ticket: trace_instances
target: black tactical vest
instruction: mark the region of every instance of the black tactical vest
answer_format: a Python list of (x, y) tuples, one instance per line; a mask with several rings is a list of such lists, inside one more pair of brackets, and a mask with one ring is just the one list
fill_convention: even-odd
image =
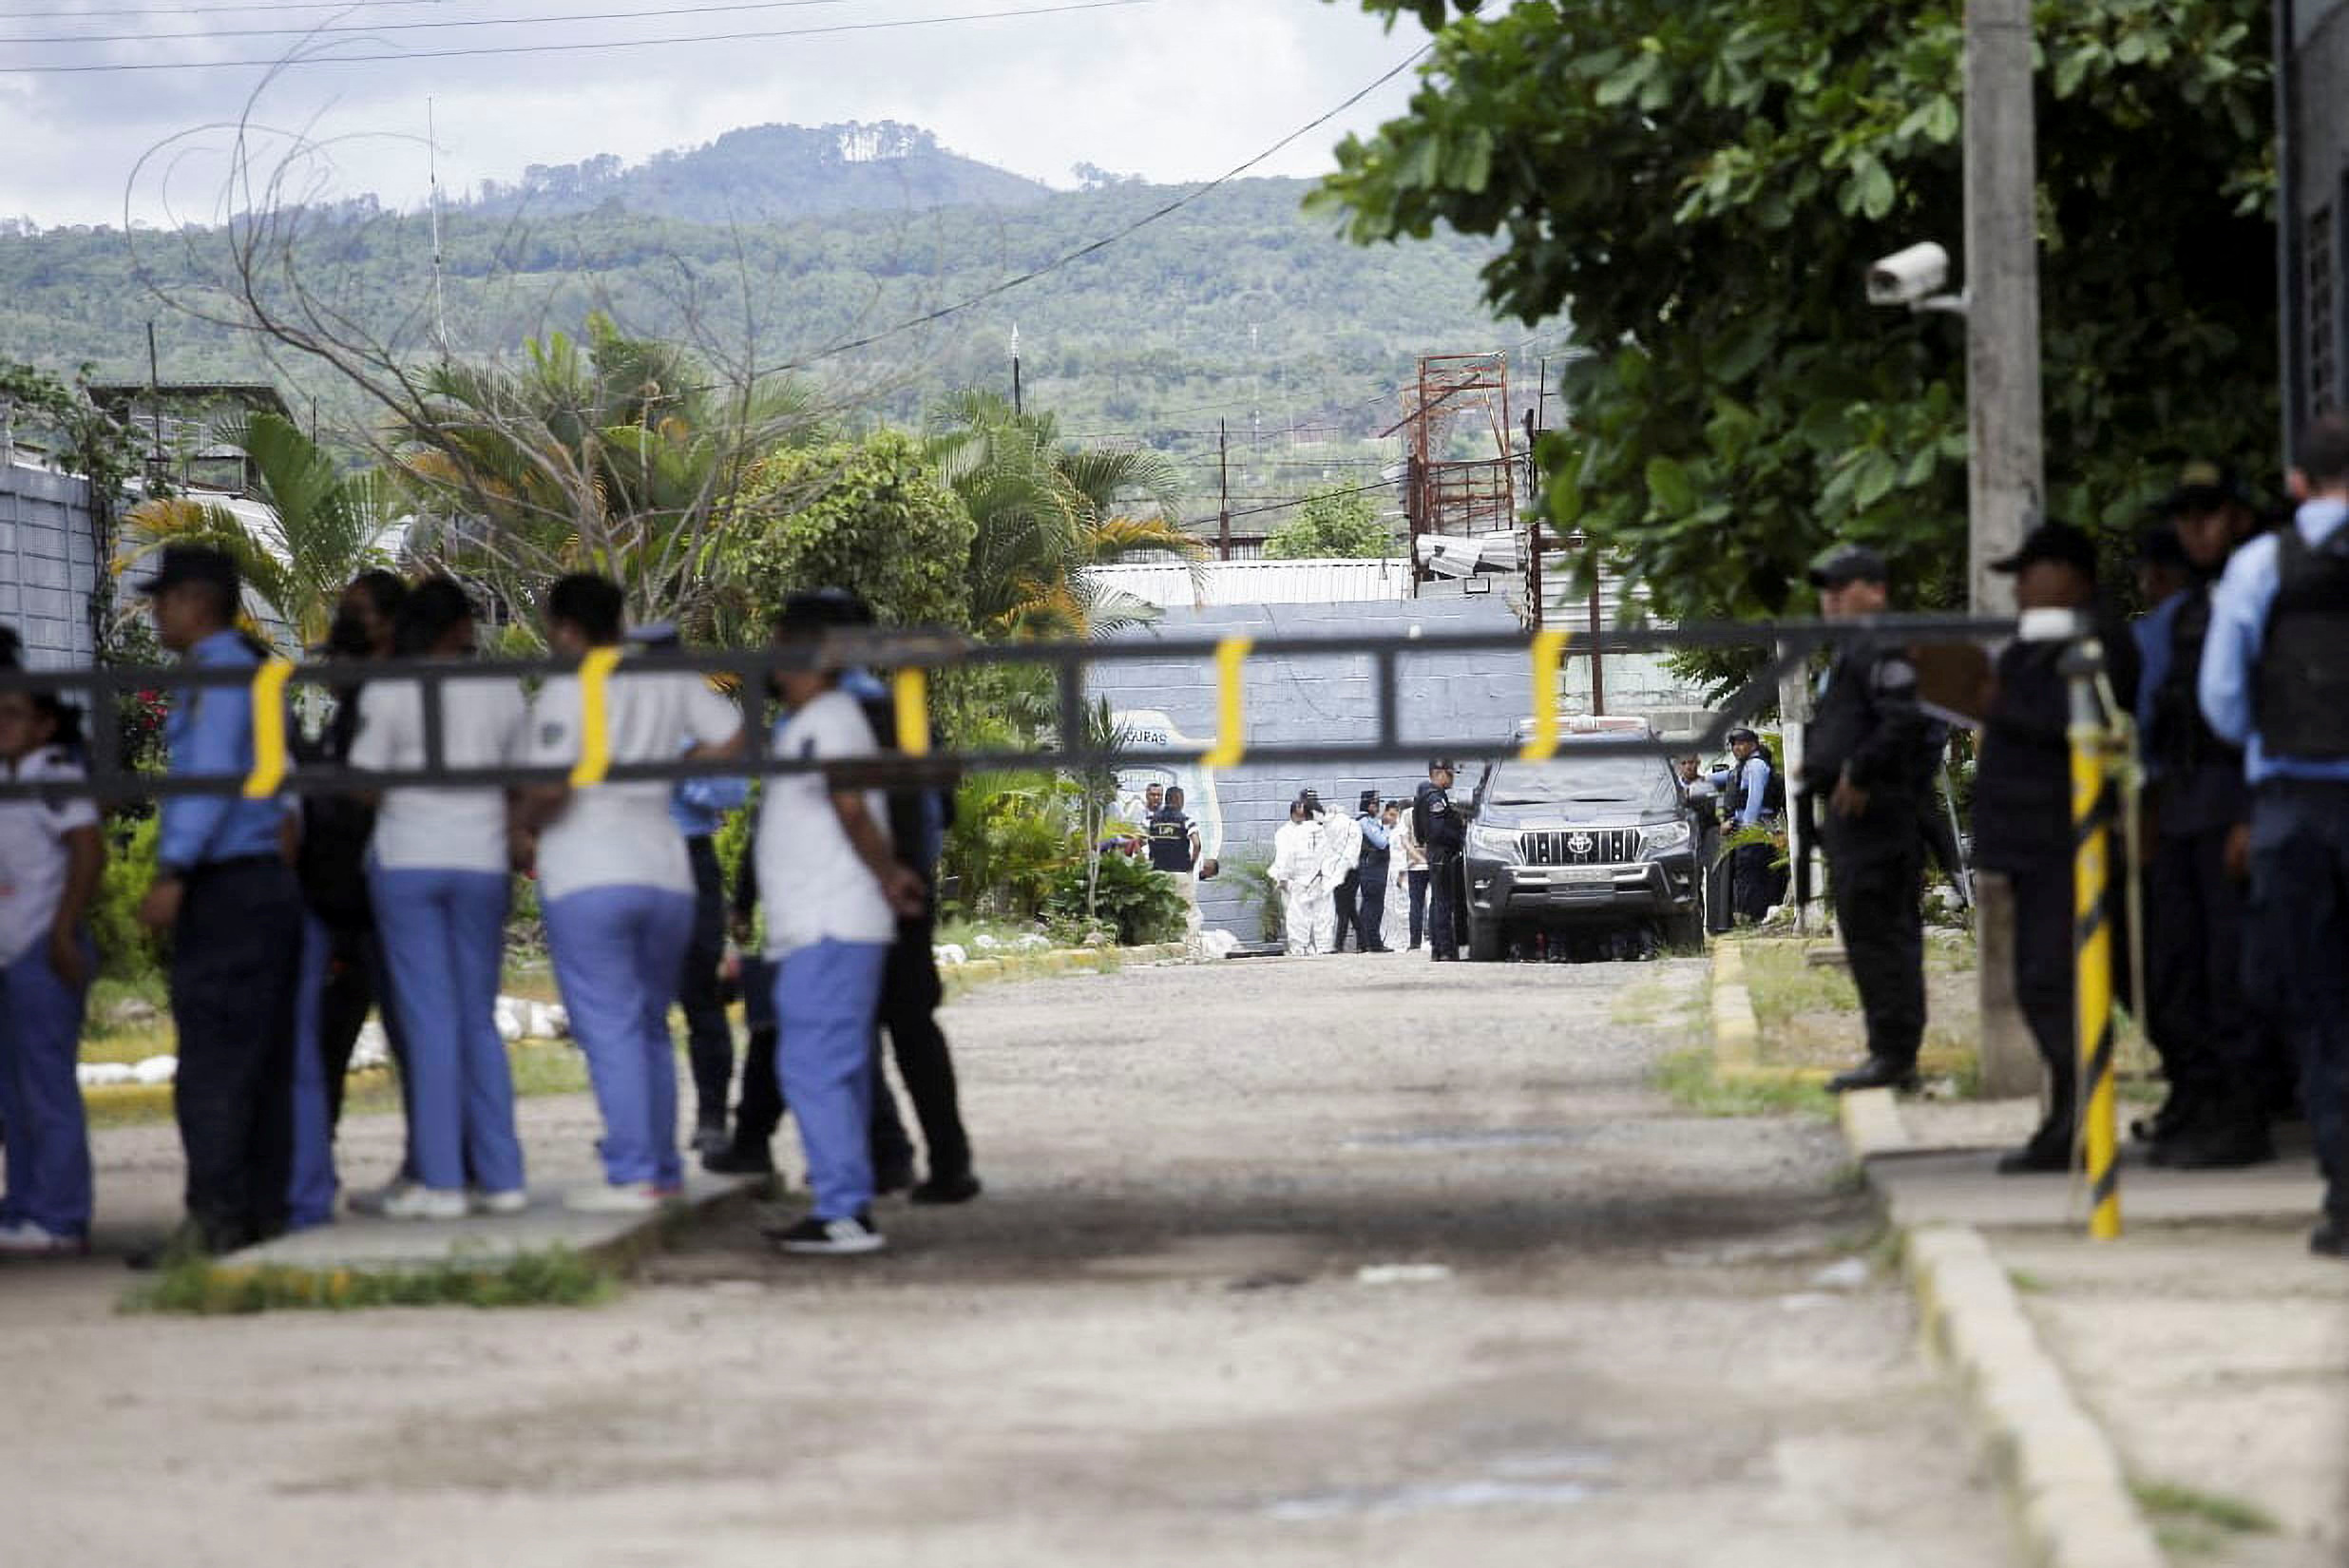
[(2199, 698), (2199, 674), (2210, 621), (2210, 588), (2206, 583), (2191, 589), (2170, 624), (2170, 662), (2163, 684), (2154, 692), (2147, 727), (2148, 755), (2172, 772), (2182, 774), (2207, 766), (2240, 766), (2241, 753), (2216, 735), (2203, 716)]
[(2279, 531), (2279, 583), (2265, 628), (2258, 677), (2258, 725), (2267, 753), (2306, 760), (2349, 760), (2349, 524), (2337, 528), (2320, 548), (2310, 548), (2297, 525)]

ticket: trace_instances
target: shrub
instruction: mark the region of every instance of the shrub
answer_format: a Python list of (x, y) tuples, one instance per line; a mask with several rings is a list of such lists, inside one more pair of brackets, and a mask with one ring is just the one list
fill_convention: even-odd
[(165, 955), (162, 936), (144, 929), (136, 919), (137, 908), (152, 883), (156, 869), (159, 818), (152, 813), (139, 820), (114, 819), (107, 827), (107, 860), (88, 917), (104, 975), (122, 980), (139, 980), (162, 968)]
[[(1154, 870), (1147, 861), (1115, 852), (1098, 856), (1098, 872), (1092, 892), (1095, 918), (1115, 930), (1120, 945), (1138, 946), (1174, 941), (1183, 936), (1188, 908), (1173, 878)], [(1044, 905), (1047, 914), (1081, 922), (1087, 912), (1087, 870), (1081, 863), (1065, 870)]]

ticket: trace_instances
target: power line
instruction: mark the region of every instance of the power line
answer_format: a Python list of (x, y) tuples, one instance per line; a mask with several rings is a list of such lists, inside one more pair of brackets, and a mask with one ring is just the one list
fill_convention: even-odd
[[(170, 33), (134, 32), (105, 34), (0, 36), (0, 45), (61, 45), (193, 40), (265, 36), (308, 36), (565, 23), (664, 19), (675, 16), (789, 9), (851, 3), (851, 0), (739, 0), (735, 3), (666, 7), (657, 10), (393, 23), (247, 28)], [(417, 0), (421, 3), (439, 3), (435, 0)]]
[(1431, 42), (1336, 105), (1230, 170), (1118, 229), (1045, 263), (955, 302), (857, 338), (848, 340), (794, 360), (755, 372), (755, 377), (792, 373), (943, 320), (1005, 294), (1108, 248), (1210, 194), (1326, 124), (1407, 70), (1433, 50)]
[(430, 59), (547, 54), (850, 33), (1087, 11), (1151, 4), (1156, 0), (1073, 0), (1064, 4), (907, 19), (655, 38), (353, 53), (320, 49), (267, 59), (169, 61), (21, 66), (0, 66), (0, 75), (69, 74), (233, 68), (276, 68), (296, 66), (422, 61)]
[(261, 3), (205, 6), (200, 5), (87, 9), (60, 13), (54, 7), (0, 10), (0, 18), (52, 20), (66, 15), (76, 19), (95, 17), (148, 15), (199, 15), (301, 10), (346, 11), (377, 7), (406, 7), (447, 4), (449, 0), (265, 0)]

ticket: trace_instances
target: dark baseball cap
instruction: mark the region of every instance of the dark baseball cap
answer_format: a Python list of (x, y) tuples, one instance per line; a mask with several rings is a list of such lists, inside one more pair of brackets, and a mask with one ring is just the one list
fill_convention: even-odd
[(1429, 761), (1428, 768), (1429, 773), (1440, 770), (1457, 773), (1458, 769), (1455, 761), (1446, 759), (1438, 759)]
[(1730, 743), (1746, 742), (1759, 744), (1759, 736), (1751, 728), (1740, 727), (1729, 730), (1726, 738)]
[(2012, 576), (2037, 563), (2055, 563), (2072, 566), (2092, 581), (2098, 574), (2098, 557), (2094, 542), (2083, 529), (2061, 522), (2045, 522), (2034, 529), (2015, 553), (1989, 564), (1992, 571)]
[(1358, 811), (1370, 812), (1379, 809), (1380, 801), (1380, 792), (1373, 788), (1362, 791), (1359, 797)]
[(865, 600), (848, 589), (826, 587), (793, 592), (787, 597), (776, 620), (776, 630), (784, 635), (814, 636), (831, 629), (873, 626), (876, 616)]
[(2254, 505), (2237, 471), (2231, 466), (2206, 461), (2189, 462), (2181, 469), (2177, 484), (2156, 509), (2164, 516), (2209, 512), (2231, 503), (2247, 507)]
[(1814, 561), (1807, 573), (1809, 583), (1816, 588), (1840, 588), (1856, 582), (1890, 583), (1889, 565), (1881, 553), (1867, 545), (1847, 544), (1832, 547)]
[(157, 556), (157, 571), (137, 583), (137, 591), (151, 598), (181, 584), (195, 583), (217, 585), (233, 598), (241, 593), (241, 581), (234, 560), (222, 551), (207, 546), (167, 544)]

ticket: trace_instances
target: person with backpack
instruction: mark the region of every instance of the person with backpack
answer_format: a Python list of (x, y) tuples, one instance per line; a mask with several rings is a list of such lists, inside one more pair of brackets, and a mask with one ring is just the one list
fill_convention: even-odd
[[(1772, 832), (1784, 818), (1785, 787), (1783, 778), (1754, 730), (1739, 727), (1728, 736), (1737, 761), (1726, 804), (1732, 832)], [(1751, 840), (1737, 846), (1730, 858), (1731, 908), (1737, 920), (1755, 925), (1766, 917), (1780, 896), (1779, 875), (1773, 864), (1778, 854), (1775, 843)]]
[(1365, 954), (1390, 952), (1383, 932), (1391, 851), (1391, 834), (1385, 823), (1378, 790), (1372, 789), (1362, 792), (1358, 805), (1357, 825), (1363, 841), (1358, 863), (1355, 921), (1358, 949)]

